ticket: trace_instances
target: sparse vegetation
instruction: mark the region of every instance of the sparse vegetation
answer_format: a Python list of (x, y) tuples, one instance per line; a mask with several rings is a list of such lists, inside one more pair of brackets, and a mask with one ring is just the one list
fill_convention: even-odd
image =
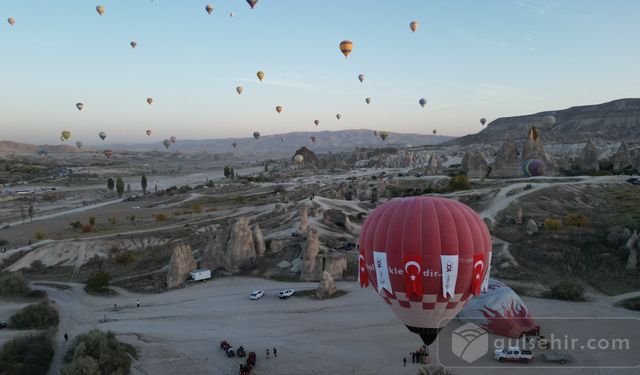
[(11, 340), (5, 343), (0, 350), (0, 368), (2, 374), (11, 375), (19, 375), (23, 374), (36, 375), (45, 375), (49, 368), (54, 352), (52, 341), (50, 335), (42, 334), (18, 337)]
[(137, 351), (133, 346), (119, 342), (112, 332), (104, 332), (97, 330), (93, 330), (75, 338), (70, 348), (64, 356), (64, 361), (65, 365), (62, 370), (62, 375), (94, 375), (129, 374), (132, 359), (137, 359)]
[(418, 375), (453, 375), (453, 373), (449, 371), (442, 367), (436, 366), (430, 366), (428, 367), (423, 367), (418, 370)]
[(111, 178), (110, 177), (107, 181), (107, 188), (112, 191), (113, 191), (115, 187), (115, 183), (113, 179)]
[(198, 203), (197, 203), (193, 205), (192, 209), (194, 214), (199, 214), (203, 212), (203, 209), (202, 204)]
[(26, 278), (20, 273), (14, 272), (15, 273), (10, 273), (0, 277), (0, 296), (29, 296), (32, 292), (32, 291)]
[(573, 280), (569, 279), (564, 279), (557, 283), (552, 286), (549, 291), (546, 295), (547, 297), (557, 299), (569, 301), (584, 301), (584, 287), (577, 282)]
[(169, 219), (168, 218), (166, 214), (159, 213), (154, 215), (155, 221), (159, 223), (164, 222), (165, 222)]
[(451, 178), (450, 178), (448, 183), (447, 190), (450, 192), (452, 192), (460, 190), (469, 190), (471, 187), (470, 183), (466, 175), (459, 175)]
[(96, 224), (96, 218), (95, 216), (91, 216), (90, 218), (89, 216), (89, 224), (91, 224), (93, 226), (97, 225)]
[(132, 263), (136, 260), (136, 256), (134, 252), (132, 251), (127, 251), (117, 254), (115, 260), (118, 264), (125, 265), (131, 264)]
[(35, 234), (35, 239), (38, 240), (44, 240), (45, 238), (45, 234), (41, 231), (37, 231)]
[(544, 228), (548, 230), (555, 231), (562, 229), (563, 224), (561, 220), (560, 219), (546, 218), (544, 221)]
[(93, 231), (93, 225), (87, 223), (87, 224), (82, 225), (82, 232), (85, 233), (89, 233)]
[(47, 301), (41, 301), (41, 302), (24, 307), (10, 318), (10, 327), (14, 329), (45, 329), (53, 326), (57, 326), (59, 319), (57, 310)]
[(116, 181), (116, 191), (118, 195), (119, 199), (120, 198), (123, 196), (125, 188), (125, 185), (123, 179), (120, 177), (118, 177)]
[(97, 271), (88, 278), (85, 289), (89, 292), (100, 294), (104, 294), (109, 293), (109, 287), (111, 279), (111, 275), (109, 273), (102, 271)]
[(110, 217), (108, 220), (108, 222), (112, 225), (116, 225), (117, 223), (117, 218), (115, 217)]
[(574, 226), (579, 227), (588, 225), (589, 221), (586, 215), (578, 213), (570, 213), (565, 216), (564, 225), (569, 226)]

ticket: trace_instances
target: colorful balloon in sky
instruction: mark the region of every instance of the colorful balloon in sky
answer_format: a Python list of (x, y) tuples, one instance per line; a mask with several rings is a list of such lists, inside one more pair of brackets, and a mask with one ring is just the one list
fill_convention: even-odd
[(378, 132), (380, 138), (384, 141), (388, 138), (389, 134), (389, 132), (387, 131), (382, 131)]
[(315, 121), (314, 119), (314, 123), (317, 127), (319, 125), (319, 121), (317, 118)]
[(237, 143), (236, 142), (232, 142), (232, 145), (234, 149), (237, 148)]
[(172, 144), (175, 144), (177, 138), (174, 136), (172, 136), (171, 135), (170, 140)]
[(69, 131), (65, 130), (61, 132), (61, 136), (63, 140), (64, 142), (64, 140), (68, 140), (71, 136), (71, 132)]
[(370, 97), (367, 97), (365, 100), (366, 103), (369, 104), (373, 101), (372, 100)]
[(341, 52), (344, 54), (345, 58), (349, 58), (348, 57), (351, 53), (353, 48), (353, 44), (352, 42), (348, 40), (345, 40), (341, 42), (339, 46)]
[(153, 102), (153, 98), (150, 97), (149, 96), (146, 100), (149, 105), (151, 105)]
[(410, 24), (410, 28), (412, 32), (416, 32), (419, 27), (419, 23), (416, 21), (412, 21)]
[(213, 5), (209, 4), (208, 3), (205, 7), (206, 12), (210, 15), (211, 14), (213, 13), (214, 9)]
[(149, 129), (148, 128), (145, 132), (147, 136), (150, 136), (152, 134), (152, 130)]
[(275, 108), (277, 112), (277, 113), (281, 113), (283, 111), (283, 107), (281, 106), (276, 106), (276, 108)]
[(15, 19), (10, 17), (10, 18), (7, 19), (7, 21), (12, 27), (15, 23)]
[(264, 78), (265, 74), (263, 71), (258, 71), (256, 74), (259, 79), (260, 82), (261, 80), (261, 83)]
[(97, 13), (101, 16), (105, 13), (105, 7), (102, 5), (98, 5), (96, 8)]
[(252, 10), (258, 2), (258, 0), (247, 0), (247, 2), (251, 8)]
[(255, 140), (258, 140), (259, 136), (260, 138), (260, 133), (256, 131), (256, 132), (253, 133), (253, 138), (254, 136)]
[(82, 148), (83, 144), (81, 141), (77, 141), (76, 144), (77, 148), (80, 149)]
[(433, 129), (432, 132), (432, 133), (435, 137), (437, 134), (437, 129)]
[(364, 81), (365, 77), (365, 75), (364, 74), (360, 74), (359, 73), (358, 78), (361, 83)]
[(164, 139), (166, 140), (162, 140), (164, 141), (162, 142), (166, 149), (168, 149), (170, 147), (171, 143), (172, 142), (168, 139)]
[(315, 143), (317, 141), (317, 137), (315, 136), (311, 136), (310, 139), (312, 142), (313, 143)]
[(336, 117), (339, 121), (340, 120), (342, 116), (339, 112), (337, 115), (336, 113)]
[(359, 239), (359, 281), (362, 288), (371, 284), (395, 314), (411, 332), (418, 334), (426, 345), (432, 344), (441, 329), (461, 311), (470, 298), (479, 295), (488, 283), (488, 272), (492, 247), (491, 237), (485, 223), (479, 215), (469, 207), (457, 201), (440, 197), (422, 196), (396, 199), (383, 204), (370, 213), (363, 224)]
[(238, 94), (239, 95), (243, 93), (244, 89), (242, 86), (238, 86), (237, 85), (236, 90)]
[(422, 98), (419, 100), (419, 104), (422, 105), (420, 106), (424, 108), (427, 103), (427, 100), (425, 98)]
[(76, 102), (76, 107), (80, 112), (83, 109), (84, 105), (83, 103), (79, 102), (77, 104)]
[(130, 42), (131, 47), (135, 49), (137, 46), (137, 42), (133, 41)]
[(540, 176), (544, 175), (546, 167), (544, 161), (536, 159), (529, 160), (524, 160), (522, 163), (522, 168), (523, 172), (526, 177), (533, 177)]

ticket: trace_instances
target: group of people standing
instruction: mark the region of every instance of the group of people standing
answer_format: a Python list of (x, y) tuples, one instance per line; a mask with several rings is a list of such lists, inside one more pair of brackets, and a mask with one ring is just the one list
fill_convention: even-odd
[[(427, 359), (429, 355), (429, 351), (427, 346), (423, 345), (421, 348), (414, 352), (410, 353), (412, 359), (412, 363), (427, 363), (428, 361)], [(406, 358), (403, 358), (403, 365), (406, 366), (407, 360)]]

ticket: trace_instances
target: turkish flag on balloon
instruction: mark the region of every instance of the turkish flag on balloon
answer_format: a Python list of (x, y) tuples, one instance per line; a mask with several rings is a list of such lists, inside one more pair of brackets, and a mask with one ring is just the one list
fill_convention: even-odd
[(421, 256), (405, 256), (404, 259), (405, 283), (405, 291), (408, 297), (414, 296), (421, 298), (423, 293), (422, 282), (422, 277)]
[(471, 290), (472, 294), (476, 296), (481, 293), (481, 288), (483, 283), (483, 279), (485, 267), (485, 262), (483, 253), (478, 253), (480, 254), (475, 254), (473, 259), (474, 263), (473, 265), (472, 284)]
[(368, 287), (369, 283), (368, 278), (366, 265), (366, 261), (364, 255), (364, 251), (363, 247), (360, 247), (359, 260), (359, 274), (360, 288), (364, 288)]

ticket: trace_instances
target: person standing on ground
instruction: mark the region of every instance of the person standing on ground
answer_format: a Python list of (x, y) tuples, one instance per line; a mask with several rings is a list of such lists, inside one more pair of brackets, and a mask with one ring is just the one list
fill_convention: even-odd
[(270, 353), (269, 349), (266, 349), (266, 356), (268, 360), (270, 357)]
[(277, 351), (275, 347), (273, 349), (274, 358), (277, 358)]
[(410, 353), (412, 357), (412, 363), (415, 363), (415, 358), (416, 360), (415, 353), (416, 352), (412, 352)]
[(403, 367), (406, 367), (407, 360), (405, 356), (403, 359)]
[(66, 332), (64, 335), (65, 342), (68, 342), (68, 335)]
[(140, 299), (137, 299), (137, 303), (136, 301), (137, 305), (137, 308), (141, 307), (140, 306)]

